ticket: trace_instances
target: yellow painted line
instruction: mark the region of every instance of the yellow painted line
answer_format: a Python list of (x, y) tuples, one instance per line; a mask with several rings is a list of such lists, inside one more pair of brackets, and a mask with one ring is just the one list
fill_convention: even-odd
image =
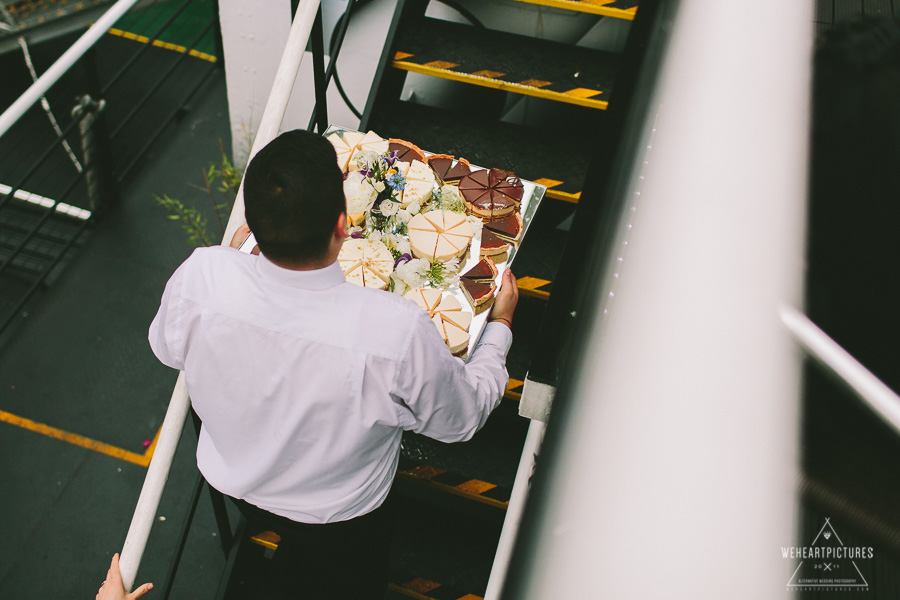
[(568, 202), (574, 203), (578, 203), (580, 198), (581, 192), (571, 193), (559, 191), (558, 190), (548, 189), (547, 192), (547, 197)]
[(454, 63), (446, 61), (437, 60), (424, 64), (424, 66), (433, 68), (438, 69), (451, 69), (458, 66), (458, 63)]
[[(214, 63), (217, 62), (217, 58), (212, 55), (192, 49), (188, 51), (186, 47), (158, 40), (153, 40), (152, 44), (153, 46), (182, 53), (186, 52), (191, 56)], [(151, 43), (148, 37), (139, 35), (114, 28), (109, 29), (110, 34), (136, 41), (140, 43)]]
[(281, 538), (277, 533), (270, 531), (265, 531), (251, 537), (251, 541), (256, 544), (271, 550), (276, 550), (281, 539)]
[(504, 395), (504, 398), (515, 400), (521, 400), (521, 392), (513, 391), (524, 385), (524, 381), (519, 380), (510, 378)]
[(520, 85), (528, 87), (542, 88), (552, 84), (552, 82), (543, 80), (531, 79), (527, 79), (517, 83)]
[(503, 509), (508, 509), (508, 503), (479, 495), (470, 493), (456, 486), (452, 486), (435, 482), (410, 471), (397, 471), (397, 476), (420, 484), (447, 492), (495, 507)]
[(473, 479), (456, 486), (456, 488), (466, 493), (479, 495), (484, 493), (484, 492), (497, 487), (495, 484)]
[(609, 8), (606, 6), (614, 2), (614, 0), (588, 0), (584, 1), (562, 0), (516, 0), (521, 2), (594, 14), (612, 17), (627, 20), (634, 20), (637, 7), (626, 9)]
[(541, 299), (549, 299), (551, 293), (537, 289), (551, 282), (550, 281), (532, 277), (522, 277), (517, 280), (517, 286), (520, 292), (525, 295)]
[(145, 467), (149, 465), (159, 432), (144, 454), (139, 454), (126, 450), (73, 433), (69, 432), (0, 410), (0, 421), (90, 450), (94, 451)]
[(563, 93), (532, 87), (518, 83), (513, 83), (491, 78), (426, 66), (400, 60), (394, 60), (392, 64), (395, 68), (442, 78), (520, 94), (553, 100), (602, 110), (607, 108), (609, 102), (587, 98), (581, 98)]
[(479, 70), (481, 71), (476, 71), (471, 74), (473, 75), (481, 77), (493, 78), (497, 78), (501, 77), (505, 75), (505, 73), (489, 70)]
[(556, 180), (547, 178), (540, 178), (533, 181), (533, 183), (544, 186), (544, 187), (551, 188), (559, 185), (563, 183), (563, 181)]
[(598, 95), (602, 92), (595, 90), (584, 88), (576, 88), (571, 90), (564, 92), (565, 94), (581, 98), (591, 98)]

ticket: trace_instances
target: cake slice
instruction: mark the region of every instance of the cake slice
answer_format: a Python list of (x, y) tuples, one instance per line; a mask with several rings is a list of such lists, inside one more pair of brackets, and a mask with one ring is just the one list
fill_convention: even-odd
[(338, 133), (332, 133), (327, 139), (331, 142), (335, 149), (338, 165), (345, 174), (348, 170), (348, 163), (354, 149), (348, 145)]
[(360, 151), (373, 151), (379, 154), (383, 154), (388, 152), (389, 142), (381, 137), (373, 131), (369, 130), (359, 142), (358, 144)]
[(493, 257), (504, 253), (510, 248), (510, 243), (502, 239), (489, 230), (482, 230), (480, 253), (482, 257), (489, 256)]
[(460, 180), (471, 172), (471, 168), (469, 163), (465, 158), (460, 158), (447, 172), (441, 179), (446, 183), (458, 183)]
[(488, 308), (493, 304), (494, 298), (494, 292), (496, 288), (494, 282), (486, 283), (462, 277), (459, 280), (460, 287), (471, 304), (476, 314)]
[(465, 351), (468, 347), (470, 336), (468, 332), (462, 329), (449, 320), (444, 319), (442, 324), (444, 329), (444, 338), (452, 354), (456, 355)]
[(483, 282), (493, 282), (498, 274), (498, 271), (494, 262), (489, 257), (484, 257), (473, 267), (468, 271), (460, 276), (462, 277)]
[(389, 138), (388, 152), (397, 152), (397, 160), (404, 163), (408, 164), (415, 160), (423, 162), (427, 159), (424, 152), (416, 145), (404, 140)]
[(492, 232), (502, 239), (511, 242), (516, 242), (520, 239), (523, 228), (523, 220), (518, 212), (513, 212), (497, 220), (485, 222), (483, 227)]

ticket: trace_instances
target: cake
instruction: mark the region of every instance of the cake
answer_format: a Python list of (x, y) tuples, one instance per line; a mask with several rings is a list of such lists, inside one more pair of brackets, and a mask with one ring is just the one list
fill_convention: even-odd
[(363, 287), (381, 289), (387, 289), (394, 266), (394, 259), (387, 247), (380, 241), (367, 239), (349, 238), (343, 243), (338, 256), (338, 262), (348, 282)]
[(502, 239), (511, 242), (518, 242), (521, 236), (523, 229), (523, 223), (521, 215), (516, 211), (496, 220), (486, 222), (483, 227)]
[(355, 147), (350, 146), (338, 133), (333, 133), (327, 137), (335, 149), (338, 165), (345, 174), (348, 170), (348, 163)]
[(478, 281), (464, 277), (460, 277), (459, 282), (460, 287), (471, 304), (476, 314), (485, 310), (493, 304), (496, 287), (493, 281), (488, 282)]
[(463, 257), (474, 235), (464, 215), (446, 210), (435, 210), (424, 213), (419, 213), (408, 222), (409, 241), (412, 252), (416, 257), (428, 260), (429, 262), (450, 260), (454, 257)]
[(495, 169), (486, 170), (482, 169), (469, 173), (460, 180), (458, 186), (461, 194), (469, 211), (485, 220), (491, 220), (500, 218), (515, 212), (518, 208), (523, 197), (524, 189), (520, 179), (501, 170)]
[(468, 348), (469, 338), (468, 330), (472, 319), (472, 313), (463, 310), (458, 300), (454, 296), (443, 294), (440, 290), (424, 288), (417, 288), (404, 293), (404, 298), (414, 301), (417, 305), (428, 313), (445, 343), (453, 354), (458, 354), (463, 352)]
[(442, 183), (449, 184), (457, 183), (464, 177), (470, 173), (470, 165), (466, 159), (461, 158), (454, 163), (455, 159), (452, 155), (440, 154), (436, 154), (428, 157), (428, 164), (433, 170)]
[(484, 282), (494, 281), (498, 273), (495, 263), (490, 258), (486, 257), (480, 260), (476, 265), (460, 276), (472, 280)]
[(406, 184), (400, 195), (401, 208), (405, 208), (414, 203), (421, 205), (425, 204), (430, 198), (434, 189), (435, 181), (435, 176), (433, 171), (424, 162), (417, 160), (412, 160), (403, 170), (406, 163), (398, 164), (398, 170), (403, 173), (406, 178)]
[(506, 253), (510, 246), (510, 243), (500, 238), (491, 231), (487, 229), (483, 229), (481, 234), (480, 253), (481, 257), (491, 256), (491, 257)]
[(326, 138), (331, 142), (335, 149), (338, 164), (344, 174), (354, 167), (353, 158), (359, 151), (372, 151), (382, 154), (388, 152), (389, 142), (371, 131), (365, 134), (355, 131), (345, 130), (342, 135), (336, 132)]
[(414, 160), (422, 162), (426, 162), (426, 154), (417, 146), (404, 140), (391, 138), (389, 141), (388, 152), (396, 152), (396, 159), (401, 162), (410, 163)]

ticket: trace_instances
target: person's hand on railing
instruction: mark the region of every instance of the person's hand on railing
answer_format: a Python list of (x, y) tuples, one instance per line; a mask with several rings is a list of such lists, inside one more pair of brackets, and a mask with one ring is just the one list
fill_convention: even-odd
[[(230, 243), (230, 247), (238, 249), (246, 239), (250, 235), (251, 231), (248, 224), (244, 222), (236, 231)], [(259, 248), (257, 244), (250, 254), (259, 255)]]
[(119, 555), (117, 552), (113, 557), (105, 580), (102, 584), (94, 600), (135, 600), (150, 591), (153, 587), (153, 583), (146, 583), (140, 586), (133, 592), (127, 593), (122, 580), (119, 568)]

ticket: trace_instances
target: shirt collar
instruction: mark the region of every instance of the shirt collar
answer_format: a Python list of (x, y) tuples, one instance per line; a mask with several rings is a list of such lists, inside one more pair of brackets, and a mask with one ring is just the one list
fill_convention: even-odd
[(286, 285), (312, 290), (324, 290), (345, 282), (345, 276), (337, 261), (326, 267), (318, 269), (301, 271), (292, 270), (281, 267), (273, 263), (260, 253), (258, 264), (258, 270), (263, 277), (275, 280)]

